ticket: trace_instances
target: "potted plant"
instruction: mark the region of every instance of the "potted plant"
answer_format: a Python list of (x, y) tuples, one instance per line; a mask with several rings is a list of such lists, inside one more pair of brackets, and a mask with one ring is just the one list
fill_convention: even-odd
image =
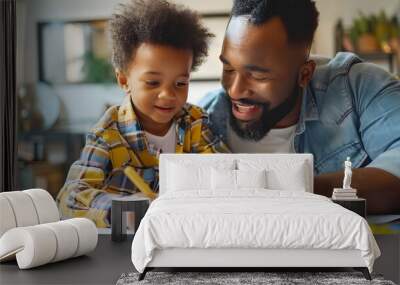
[(372, 53), (380, 51), (379, 43), (374, 34), (374, 28), (377, 20), (375, 16), (371, 16), (369, 17), (360, 12), (360, 16), (353, 20), (353, 24), (350, 30), (350, 37), (357, 51), (361, 53)]
[(371, 53), (380, 52), (391, 53), (399, 49), (400, 26), (396, 15), (389, 19), (384, 11), (382, 11), (377, 15), (373, 15), (367, 16), (361, 12), (359, 13), (359, 17), (353, 20), (353, 24), (349, 30), (349, 34), (351, 41), (357, 52), (362, 53)]

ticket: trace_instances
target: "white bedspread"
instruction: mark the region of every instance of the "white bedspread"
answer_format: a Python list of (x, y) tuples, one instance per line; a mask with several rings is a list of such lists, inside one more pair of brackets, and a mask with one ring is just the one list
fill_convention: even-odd
[(190, 191), (166, 193), (153, 202), (141, 223), (134, 238), (132, 246), (132, 261), (136, 269), (141, 273), (152, 258), (155, 249), (175, 248), (270, 248), (279, 249), (283, 248), (296, 249), (359, 249), (363, 258), (371, 273), (374, 261), (381, 254), (367, 223), (362, 217), (332, 202), (327, 198), (322, 196), (304, 192), (284, 191), (276, 191), (261, 189), (248, 189), (234, 192), (219, 192), (217, 198), (214, 193), (207, 195), (204, 191), (200, 196), (198, 191)]

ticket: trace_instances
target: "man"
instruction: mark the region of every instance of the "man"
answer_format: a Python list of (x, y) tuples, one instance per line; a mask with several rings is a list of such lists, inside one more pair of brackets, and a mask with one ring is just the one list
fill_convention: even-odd
[(207, 95), (200, 104), (209, 112), (213, 130), (219, 132), (233, 152), (248, 153), (272, 153), (276, 152), (295, 153), (310, 153), (314, 154), (315, 174), (314, 189), (317, 194), (331, 196), (333, 188), (342, 186), (343, 176), (343, 162), (350, 156), (353, 166), (352, 187), (358, 189), (359, 196), (368, 199), (368, 213), (400, 213), (400, 82), (391, 75), (374, 65), (362, 62), (357, 56), (349, 53), (339, 53), (331, 60), (319, 65), (308, 56), (318, 22), (319, 14), (312, 0), (235, 0), (232, 15), (227, 28), (220, 58), (223, 64), (222, 89)]

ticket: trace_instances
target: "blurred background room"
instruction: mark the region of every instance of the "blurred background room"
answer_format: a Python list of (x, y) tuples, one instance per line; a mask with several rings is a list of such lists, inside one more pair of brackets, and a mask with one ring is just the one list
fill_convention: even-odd
[[(78, 158), (85, 141), (85, 134), (109, 106), (120, 103), (124, 94), (116, 84), (114, 73), (110, 61), (110, 52), (107, 21), (115, 6), (122, 0), (17, 0), (17, 83), (18, 105), (18, 189), (37, 188), (46, 189), (55, 197), (62, 186), (71, 163)], [(364, 59), (375, 63), (395, 74), (400, 74), (400, 0), (316, 0), (320, 13), (320, 22), (312, 49), (313, 54), (329, 57), (340, 51), (351, 51), (358, 54)], [(232, 2), (231, 0), (174, 0), (198, 11), (206, 24), (216, 36), (210, 46), (209, 58), (192, 77), (190, 88), (189, 102), (195, 103), (209, 91), (220, 87), (219, 77), (223, 67), (218, 60), (224, 32)]]

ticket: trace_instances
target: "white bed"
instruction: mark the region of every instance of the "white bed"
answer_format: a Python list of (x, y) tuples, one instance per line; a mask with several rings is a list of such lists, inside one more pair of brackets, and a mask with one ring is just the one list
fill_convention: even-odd
[[(367, 223), (362, 217), (332, 202), (328, 198), (313, 194), (313, 165), (312, 156), (307, 154), (285, 155), (247, 154), (187, 155), (165, 154), (160, 157), (160, 196), (151, 204), (136, 233), (132, 245), (132, 261), (137, 270), (142, 273), (141, 280), (149, 269), (157, 267), (295, 267), (351, 267), (363, 269), (366, 278), (371, 278), (368, 273), (372, 271), (374, 260), (381, 254)], [(234, 185), (230, 182), (229, 175), (233, 175)]]

